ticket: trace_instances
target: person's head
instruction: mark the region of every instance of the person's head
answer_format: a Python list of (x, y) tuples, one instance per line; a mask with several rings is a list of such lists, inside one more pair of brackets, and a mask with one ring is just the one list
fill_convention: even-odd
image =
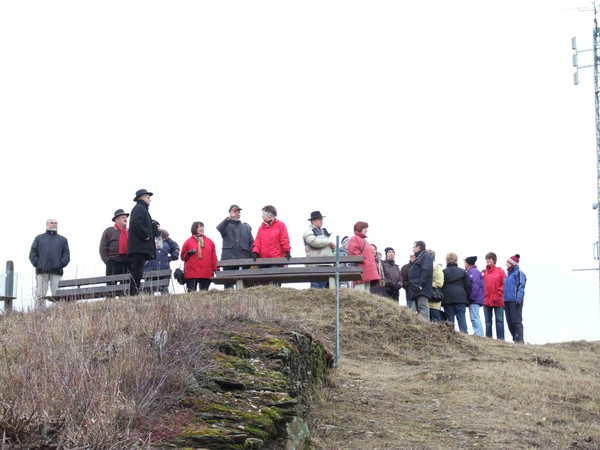
[(354, 231), (357, 232), (361, 233), (365, 235), (367, 234), (368, 228), (369, 226), (367, 222), (359, 221), (355, 223), (354, 227)]
[(151, 201), (151, 197), (153, 193), (148, 191), (145, 189), (139, 189), (136, 193), (133, 201), (137, 202), (138, 201), (142, 201), (149, 205)]
[(197, 236), (203, 236), (204, 234), (204, 223), (200, 221), (194, 221), (191, 227), (191, 231), (192, 235)]
[(57, 219), (48, 218), (46, 222), (46, 229), (50, 231), (57, 231), (58, 222)]
[(488, 252), (485, 257), (486, 261), (486, 266), (490, 266), (491, 267), (496, 265), (497, 259), (497, 255), (493, 252)]
[(121, 228), (125, 228), (127, 225), (129, 213), (125, 213), (123, 209), (119, 209), (114, 212), (114, 214), (112, 220), (114, 222)]
[(465, 261), (465, 268), (467, 268), (467, 269), (473, 266), (475, 266), (475, 264), (477, 260), (477, 256), (470, 256), (466, 258), (465, 257), (464, 263)]
[(415, 253), (419, 252), (427, 250), (426, 249), (426, 245), (424, 241), (415, 241), (413, 247), (413, 252)]
[(236, 220), (240, 220), (242, 207), (241, 209), (237, 204), (234, 204), (230, 206), (229, 211), (229, 215), (230, 219)]
[(453, 252), (451, 252), (446, 255), (446, 264), (453, 264), (451, 265), (457, 264), (458, 258), (457, 254)]
[(271, 205), (267, 205), (262, 208), (261, 214), (262, 212), (262, 218), (264, 223), (269, 223), (274, 219), (277, 217), (277, 211), (275, 207)]
[(416, 259), (416, 255), (413, 253), (409, 255), (409, 262), (411, 263), (415, 261)]
[(391, 247), (386, 247), (384, 251), (386, 260), (391, 261), (393, 261), (395, 258), (395, 250)]
[(506, 263), (507, 267), (507, 270), (511, 270), (520, 263), (520, 256), (519, 254), (515, 254), (507, 259)]
[(321, 211), (315, 211), (311, 212), (309, 220), (313, 226), (320, 229), (322, 227), (323, 223), (324, 216), (319, 212)]
[(164, 240), (168, 239), (169, 237), (169, 232), (166, 230), (162, 229), (160, 233), (160, 237)]
[(374, 244), (370, 244), (372, 249), (373, 249), (374, 254), (377, 255), (377, 246)]
[(344, 236), (340, 242), (341, 247), (346, 248), (348, 244), (349, 238), (348, 236)]
[(427, 253), (431, 256), (434, 261), (436, 257), (436, 252), (431, 249), (426, 249)]

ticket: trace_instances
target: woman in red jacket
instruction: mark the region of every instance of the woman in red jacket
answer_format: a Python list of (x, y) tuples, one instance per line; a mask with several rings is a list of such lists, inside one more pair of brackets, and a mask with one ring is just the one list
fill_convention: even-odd
[(486, 337), (493, 337), (493, 330), (492, 323), (495, 314), (496, 338), (499, 340), (504, 340), (504, 302), (503, 297), (504, 285), (504, 281), (506, 274), (502, 268), (496, 266), (497, 258), (496, 253), (490, 252), (486, 255), (486, 269), (482, 271), (484, 286), (484, 311), (486, 330)]
[(291, 256), (291, 250), (290, 241), (287, 229), (284, 223), (277, 219), (277, 211), (275, 207), (270, 204), (262, 208), (262, 216), (263, 222), (260, 226), (253, 244), (252, 253), (253, 259), (260, 258), (278, 258), (285, 257), (289, 260)]
[(204, 235), (204, 222), (197, 221), (192, 223), (191, 230), (192, 236), (185, 241), (181, 250), (181, 258), (184, 262), (184, 276), (187, 292), (196, 291), (199, 285), (200, 290), (208, 290), (211, 283), (211, 279), (217, 269), (217, 263), (216, 248), (214, 242), (209, 238)]
[(354, 288), (370, 293), (371, 284), (378, 284), (380, 278), (375, 259), (375, 254), (370, 244), (366, 241), (368, 226), (367, 222), (358, 221), (354, 226), (354, 235), (348, 240), (347, 251), (349, 256), (363, 255), (363, 262), (358, 265), (363, 267), (362, 280), (355, 283)]

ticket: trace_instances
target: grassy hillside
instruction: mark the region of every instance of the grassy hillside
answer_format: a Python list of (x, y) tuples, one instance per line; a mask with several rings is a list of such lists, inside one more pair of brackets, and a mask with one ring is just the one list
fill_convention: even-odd
[[(600, 343), (576, 342), (540, 346), (515, 344), (460, 334), (446, 325), (430, 323), (383, 298), (343, 289), (340, 296), (339, 366), (330, 371), (327, 384), (306, 419), (311, 429), (310, 445), (316, 449), (376, 449), (551, 448), (600, 449)], [(43, 435), (50, 442), (53, 433), (63, 434), (63, 449), (85, 444), (93, 448), (148, 448), (162, 432), (165, 417), (173, 417), (182, 394), (190, 387), (190, 373), (197, 380), (214, 368), (214, 336), (267, 328), (272, 332), (300, 331), (320, 341), (331, 354), (335, 352), (335, 300), (334, 291), (264, 287), (235, 291), (218, 291), (174, 296), (114, 299), (101, 302), (57, 305), (43, 312), (4, 314), (0, 320), (0, 427), (25, 448)]]

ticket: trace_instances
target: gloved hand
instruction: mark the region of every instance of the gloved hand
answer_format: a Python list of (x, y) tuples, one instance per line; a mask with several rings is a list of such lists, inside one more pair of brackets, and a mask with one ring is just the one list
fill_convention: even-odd
[(196, 253), (197, 250), (195, 249), (191, 249), (189, 250), (188, 250), (186, 254), (187, 254), (188, 257), (191, 256)]
[(287, 260), (290, 260), (291, 256), (290, 252), (288, 251), (289, 252), (285, 252), (285, 256)]
[(256, 260), (259, 256), (260, 255), (256, 252), (252, 252), (251, 255), (253, 260), (256, 261)]

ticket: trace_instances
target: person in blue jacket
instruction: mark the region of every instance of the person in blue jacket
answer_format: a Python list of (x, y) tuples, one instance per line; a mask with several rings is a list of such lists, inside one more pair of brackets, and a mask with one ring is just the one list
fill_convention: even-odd
[(49, 287), (51, 292), (51, 296), (55, 294), (58, 288), (58, 284), (63, 275), (63, 269), (70, 263), (70, 251), (68, 241), (65, 237), (58, 234), (58, 221), (55, 219), (47, 219), (45, 233), (36, 236), (32, 244), (29, 255), (30, 262), (35, 267), (37, 288), (36, 291), (35, 308), (40, 308), (45, 306), (45, 298)]
[(526, 276), (521, 270), (519, 266), (520, 258), (520, 254), (516, 254), (507, 259), (507, 275), (504, 281), (504, 303), (505, 315), (508, 327), (515, 343), (524, 343), (524, 338), (522, 318), (522, 313), (526, 282)]

